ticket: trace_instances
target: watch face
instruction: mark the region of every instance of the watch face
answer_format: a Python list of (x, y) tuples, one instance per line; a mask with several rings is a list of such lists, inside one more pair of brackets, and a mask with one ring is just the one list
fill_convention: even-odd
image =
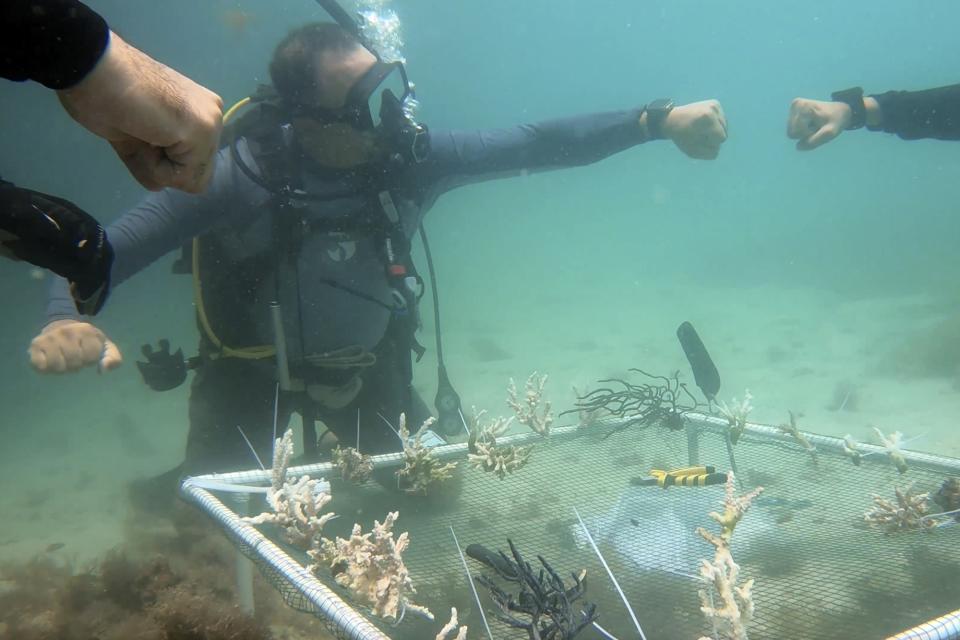
[(647, 109), (650, 111), (668, 111), (673, 108), (674, 104), (672, 99), (665, 98), (655, 100), (648, 105)]

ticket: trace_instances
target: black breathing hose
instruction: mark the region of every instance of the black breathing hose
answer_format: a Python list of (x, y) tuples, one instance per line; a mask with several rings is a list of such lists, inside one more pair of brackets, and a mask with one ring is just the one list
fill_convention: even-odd
[(438, 414), (436, 427), (439, 432), (445, 435), (453, 435), (466, 428), (461, 409), (461, 399), (450, 382), (445, 365), (443, 354), (441, 324), (439, 308), (438, 285), (432, 255), (423, 224), (418, 228), (423, 246), (430, 278), (433, 303), (438, 367), (438, 386), (435, 404)]

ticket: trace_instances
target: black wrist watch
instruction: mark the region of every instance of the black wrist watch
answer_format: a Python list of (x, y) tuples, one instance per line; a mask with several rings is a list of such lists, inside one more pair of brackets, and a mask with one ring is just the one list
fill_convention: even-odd
[(673, 100), (669, 98), (662, 98), (653, 101), (646, 106), (645, 111), (647, 115), (646, 124), (648, 136), (649, 140), (662, 139), (666, 137), (663, 132), (663, 125), (667, 117), (675, 106)]
[(862, 87), (855, 87), (835, 92), (831, 94), (831, 100), (835, 102), (841, 102), (847, 104), (850, 108), (852, 113), (850, 122), (846, 129), (851, 130), (862, 128), (866, 123), (867, 115), (863, 97), (863, 91)]

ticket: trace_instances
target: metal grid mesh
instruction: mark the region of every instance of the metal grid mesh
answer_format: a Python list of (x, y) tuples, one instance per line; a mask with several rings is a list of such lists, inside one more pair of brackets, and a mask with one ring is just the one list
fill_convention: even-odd
[[(562, 437), (537, 442), (529, 465), (503, 481), (460, 463), (455, 478), (443, 494), (424, 497), (397, 495), (373, 483), (357, 488), (332, 480), (334, 500), (329, 507), (342, 516), (328, 525), (326, 534), (345, 536), (355, 520), (366, 530), (389, 510), (400, 510), (397, 530), (411, 532), (407, 563), (419, 591), (415, 600), (445, 620), (450, 606), (456, 606), (473, 637), (481, 637), (483, 628), (450, 533), (451, 525), (464, 546), (473, 543), (505, 550), (508, 536), (533, 565), (539, 553), (564, 576), (585, 567), (588, 573), (587, 601), (596, 602), (603, 627), (620, 638), (636, 636), (622, 602), (576, 525), (574, 506), (580, 511), (635, 610), (648, 638), (694, 638), (712, 633), (699, 610), (697, 569), (700, 558), (712, 558), (712, 548), (693, 533), (696, 526), (717, 529), (705, 512), (720, 507), (723, 487), (664, 489), (630, 486), (630, 479), (654, 468), (669, 469), (688, 465), (687, 434), (658, 427), (630, 427), (605, 438), (611, 427), (598, 423)], [(755, 620), (750, 630), (751, 638), (881, 638), (949, 612), (960, 606), (960, 527), (889, 535), (864, 527), (862, 515), (874, 494), (892, 498), (893, 488), (913, 482), (917, 490), (936, 492), (947, 471), (960, 474), (960, 462), (930, 457), (928, 465), (914, 461), (904, 477), (880, 455), (868, 456), (859, 468), (829, 446), (834, 439), (818, 438), (817, 466), (800, 447), (752, 427), (733, 449), (743, 487), (766, 486), (766, 491), (735, 532), (731, 549), (744, 578), (754, 578)], [(699, 462), (725, 469), (730, 467), (725, 441), (715, 423), (698, 421)], [(430, 623), (409, 617), (396, 628), (374, 621), (393, 640), (420, 640), (433, 637), (442, 622)], [(318, 613), (315, 607), (273, 569), (265, 572), (291, 606)], [(480, 589), (495, 638), (506, 640), (525, 636), (490, 616), (491, 602)], [(379, 470), (387, 483), (393, 468)], [(475, 574), (484, 570), (471, 561)], [(343, 593), (330, 579), (327, 586)], [(587, 629), (584, 638), (598, 635)]]

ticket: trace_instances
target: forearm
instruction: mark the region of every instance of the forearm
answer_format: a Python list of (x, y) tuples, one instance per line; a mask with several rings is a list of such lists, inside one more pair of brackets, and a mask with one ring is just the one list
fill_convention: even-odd
[[(191, 238), (201, 234), (229, 216), (239, 216), (262, 205), (269, 195), (245, 177), (231, 160), (229, 150), (225, 149), (220, 152), (215, 175), (209, 187), (202, 195), (192, 195), (169, 189), (148, 195), (136, 206), (107, 227), (107, 233), (113, 246), (115, 256), (110, 281), (116, 286), (170, 252), (178, 249)], [(51, 288), (47, 312), (49, 321), (77, 315), (62, 284), (55, 282)], [(241, 144), (241, 153), (249, 165), (256, 169), (245, 144)]]
[(48, 292), (48, 299), (46, 313), (45, 324), (64, 319), (79, 319), (82, 317), (76, 307), (76, 305), (70, 293), (68, 281), (62, 277), (53, 275)]
[(628, 111), (598, 114), (554, 120), (502, 129), (474, 131), (448, 131), (435, 133), (433, 137), (433, 152), (429, 160), (417, 169), (420, 181), (427, 183), (441, 182), (448, 188), (467, 183), (537, 171), (590, 164), (645, 141), (645, 133), (639, 122), (640, 109)]
[(97, 64), (109, 43), (109, 29), (106, 22), (98, 14), (82, 3), (74, 0), (4, 0), (0, 8), (0, 76), (17, 81), (34, 80), (52, 89), (66, 89), (80, 82)]
[[(182, 245), (193, 231), (194, 226), (188, 216), (177, 215), (180, 211), (166, 202), (165, 193), (151, 195), (140, 204), (107, 227), (107, 232), (113, 246), (114, 258), (110, 274), (110, 281), (114, 287), (166, 254)], [(55, 277), (50, 286), (47, 309), (47, 323), (60, 319), (81, 317), (71, 295), (68, 282), (63, 277)]]
[(920, 91), (892, 91), (867, 97), (863, 101), (867, 110), (867, 124), (872, 130), (892, 133), (905, 140), (928, 138), (947, 140), (960, 140), (960, 84)]
[(640, 108), (626, 111), (597, 114), (554, 120), (524, 127), (527, 134), (527, 142), (520, 157), (529, 169), (580, 166), (593, 163), (645, 142), (649, 139), (642, 121)]

